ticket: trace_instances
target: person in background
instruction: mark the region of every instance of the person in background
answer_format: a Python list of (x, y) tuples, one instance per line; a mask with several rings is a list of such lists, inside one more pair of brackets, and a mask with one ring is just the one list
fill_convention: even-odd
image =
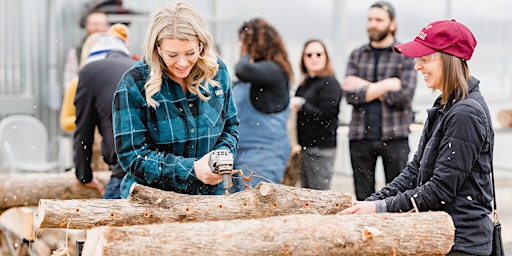
[(187, 194), (224, 194), (221, 175), (212, 172), (208, 163), (212, 150), (229, 150), (235, 158), (238, 139), (238, 117), (232, 94), (230, 78), (225, 63), (217, 57), (214, 47), (214, 42), (207, 23), (192, 5), (185, 1), (177, 1), (165, 5), (156, 12), (149, 25), (143, 46), (144, 56), (122, 78), (115, 93), (112, 109), (114, 134), (117, 156), (122, 167), (127, 173), (122, 182), (122, 198), (127, 198), (132, 184), (136, 183), (164, 190)]
[(416, 72), (414, 68), (414, 60), (403, 55), (395, 54), (392, 47), (399, 44), (395, 38), (397, 27), (394, 8), (387, 1), (378, 1), (371, 6), (368, 13), (367, 29), (370, 42), (354, 50), (350, 55), (346, 71), (346, 78), (341, 82), (348, 104), (352, 105), (352, 114), (349, 129), (349, 141), (350, 155), (356, 196), (358, 200), (363, 200), (375, 191), (375, 171), (378, 157), (382, 157), (386, 183), (390, 182), (397, 176), (407, 163), (410, 150), (408, 138), (413, 117), (411, 105), (416, 86)]
[(487, 104), (479, 89), (480, 81), (470, 74), (468, 63), (474, 52), (477, 42), (471, 31), (464, 25), (454, 20), (439, 20), (431, 23), (424, 27), (411, 42), (395, 46), (394, 50), (416, 60), (415, 69), (420, 71), (428, 88), (442, 93), (435, 101), (432, 108), (427, 111), (428, 116), (418, 145), (418, 149), (412, 160), (393, 181), (369, 197), (363, 202), (355, 202), (354, 206), (342, 211), (343, 214), (358, 213), (393, 212), (406, 212), (413, 209), (412, 200), (420, 211), (444, 211), (451, 215), (455, 226), (455, 234), (454, 243), (448, 255), (490, 255), (492, 247), (491, 242), (493, 231), (493, 224), (488, 215), (493, 211), (491, 203), (493, 196), (491, 177), (492, 154), (494, 143), (494, 133)]
[[(63, 100), (62, 105), (60, 116), (60, 125), (63, 131), (68, 132), (73, 132), (76, 128), (75, 122), (76, 118), (74, 100), (76, 94), (76, 90), (78, 85), (78, 73), (70, 82), (70, 83), (66, 88)], [(83, 46), (82, 55), (86, 55), (82, 57), (79, 66), (80, 69), (85, 65), (86, 61), (86, 57), (88, 56), (91, 49), (94, 44), (96, 44), (102, 33), (96, 32), (90, 35), (86, 40)]]
[[(80, 68), (93, 61), (103, 59), (110, 51), (115, 50), (122, 51), (129, 54), (128, 43), (128, 35), (129, 31), (126, 25), (117, 23), (112, 25), (107, 33), (99, 33), (97, 32), (90, 35), (85, 42), (83, 46), (82, 56), (80, 58)], [(76, 118), (75, 113), (74, 99), (78, 82), (78, 75), (72, 81), (66, 90), (63, 101), (60, 119), (61, 128), (67, 132), (71, 132), (76, 129), (75, 122)]]
[(80, 22), (80, 26), (85, 30), (86, 36), (82, 39), (80, 44), (76, 48), (76, 52), (78, 60), (82, 56), (81, 52), (86, 39), (90, 34), (97, 32), (104, 33), (108, 31), (110, 26), (108, 22), (108, 18), (106, 12), (100, 9), (93, 8), (86, 12), (84, 20)]
[(83, 48), (87, 39), (91, 34), (96, 33), (105, 33), (109, 28), (108, 18), (106, 13), (102, 10), (93, 8), (87, 11), (84, 18), (80, 21), (80, 27), (84, 29), (86, 33), (79, 45), (69, 50), (66, 58), (64, 76), (64, 90), (70, 84), (72, 79), (77, 76), (80, 66), (81, 68), (80, 61), (82, 54)]
[[(107, 33), (101, 33), (97, 32), (93, 33), (88, 37), (83, 46), (82, 55), (80, 59), (80, 68), (90, 62), (104, 58), (106, 54), (113, 50), (118, 50), (129, 54), (128, 45), (128, 35), (129, 31), (127, 25), (117, 23), (112, 25)], [(70, 133), (75, 131), (76, 127), (75, 123), (76, 117), (74, 101), (78, 84), (78, 74), (66, 89), (62, 105), (60, 119), (61, 128), (66, 132)], [(104, 161), (101, 149), (101, 136), (98, 129), (96, 128), (95, 132), (91, 163), (91, 167), (93, 171), (102, 171), (107, 170), (111, 167)]]
[(314, 39), (306, 42), (303, 49), (301, 59), (300, 68), (303, 79), (290, 103), (291, 109), (297, 112), (297, 130), (298, 142), (302, 148), (300, 157), (301, 161), (300, 174), (301, 186), (305, 188), (309, 188), (321, 190), (328, 190), (332, 179), (336, 148), (339, 107), (342, 95), (342, 91), (340, 85), (335, 76), (331, 62), (325, 46), (322, 41)]
[[(122, 76), (135, 62), (130, 56), (127, 46), (128, 40), (128, 31), (125, 25), (115, 23), (109, 33), (102, 35), (92, 48), (85, 66), (80, 71), (74, 102), (76, 109), (76, 129), (74, 135), (74, 148), (75, 155), (74, 160), (76, 168), (75, 174), (79, 181), (89, 187), (95, 188), (102, 194), (104, 199), (120, 199), (120, 185), (125, 173), (119, 164), (116, 157), (112, 123), (112, 107), (113, 95)], [(108, 165), (112, 173), (110, 181), (105, 187), (94, 177), (92, 165), (93, 145), (98, 138), (95, 135), (96, 126), (101, 138), (101, 152), (104, 160)]]
[(276, 29), (262, 18), (256, 18), (243, 23), (238, 32), (241, 57), (235, 66), (235, 72), (239, 81), (233, 85), (233, 91), (240, 120), (239, 132), (240, 136), (238, 147), (238, 156), (235, 160), (234, 168), (243, 171), (243, 175), (234, 180), (234, 190), (244, 190), (245, 186), (255, 187), (261, 181), (266, 182), (281, 183), (290, 153), (290, 144), (286, 125), (289, 115), (290, 85), (293, 80), (293, 71), (289, 61), (287, 52), (281, 37)]

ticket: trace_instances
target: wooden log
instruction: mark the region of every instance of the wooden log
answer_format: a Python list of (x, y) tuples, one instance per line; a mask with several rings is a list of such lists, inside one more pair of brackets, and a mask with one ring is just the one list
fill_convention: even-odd
[(283, 180), (282, 184), (290, 186), (297, 186), (299, 182), (300, 174), (300, 167), (301, 149), (300, 145), (296, 145), (292, 147), (289, 159), (288, 160), (283, 178)]
[(128, 200), (41, 200), (38, 209), (36, 227), (43, 228), (62, 228), (85, 229), (100, 226), (118, 226), (148, 224), (155, 224), (173, 222), (209, 221), (220, 220), (261, 218), (265, 217), (292, 214), (334, 214), (352, 205), (352, 196), (347, 193), (342, 193), (328, 190), (324, 191), (292, 187), (279, 184), (261, 183), (255, 188), (226, 196), (188, 195), (165, 191), (135, 184), (133, 186)]
[(157, 225), (150, 225), (115, 227), (98, 227), (87, 231), (87, 237), (82, 255), (203, 255), (207, 256), (220, 255), (365, 255), (447, 255), (453, 244), (455, 229), (451, 218), (446, 212), (424, 212), (422, 213), (393, 213), (342, 215), (294, 215), (270, 217), (261, 219), (180, 223), (169, 223)]
[(34, 212), (31, 208), (27, 207), (13, 207), (3, 212), (0, 216), (0, 229), (10, 232), (14, 233), (18, 237), (24, 239), (28, 241), (35, 241), (34, 226)]
[[(13, 207), (20, 206), (38, 206), (39, 199), (73, 199), (102, 198), (97, 190), (85, 186), (78, 182), (73, 172), (63, 172), (61, 173), (20, 173), (4, 174), (0, 175), (0, 209), (3, 210)], [(105, 186), (110, 179), (111, 171), (102, 171), (94, 173)]]

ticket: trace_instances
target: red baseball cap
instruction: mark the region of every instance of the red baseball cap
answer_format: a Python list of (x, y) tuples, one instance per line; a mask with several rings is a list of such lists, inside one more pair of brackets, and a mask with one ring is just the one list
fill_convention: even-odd
[(458, 57), (464, 60), (469, 60), (472, 56), (477, 42), (471, 31), (464, 25), (453, 20), (444, 20), (432, 22), (423, 28), (417, 35), (413, 41), (395, 46), (394, 51), (405, 55), (412, 58), (422, 57), (437, 52), (441, 52)]

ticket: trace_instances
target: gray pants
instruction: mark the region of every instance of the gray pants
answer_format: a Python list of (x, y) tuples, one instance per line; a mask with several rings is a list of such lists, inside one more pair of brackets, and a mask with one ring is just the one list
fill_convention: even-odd
[(330, 185), (333, 174), (333, 170), (335, 157), (336, 153), (336, 148), (329, 148), (309, 147), (301, 150), (301, 163), (300, 174), (301, 186), (304, 188), (308, 188), (320, 190), (326, 190), (330, 189)]

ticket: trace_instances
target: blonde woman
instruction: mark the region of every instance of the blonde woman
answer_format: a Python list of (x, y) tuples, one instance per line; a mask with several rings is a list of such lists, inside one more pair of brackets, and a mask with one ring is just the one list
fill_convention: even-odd
[(121, 185), (122, 197), (127, 198), (132, 184), (137, 183), (165, 190), (188, 194), (223, 194), (221, 176), (211, 172), (208, 162), (212, 150), (224, 149), (230, 151), (235, 157), (238, 140), (238, 118), (231, 92), (229, 76), (226, 66), (215, 54), (213, 39), (206, 22), (190, 4), (184, 1), (179, 1), (164, 5), (155, 15), (149, 25), (144, 44), (144, 57), (133, 66), (122, 78), (114, 95), (113, 110), (113, 127), (117, 153), (120, 164), (127, 173)]

